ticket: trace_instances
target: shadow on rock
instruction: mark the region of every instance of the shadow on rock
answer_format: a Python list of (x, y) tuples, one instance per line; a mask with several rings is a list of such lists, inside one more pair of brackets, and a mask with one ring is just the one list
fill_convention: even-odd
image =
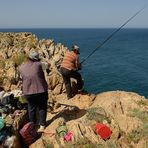
[(86, 110), (82, 109), (77, 108), (79, 107), (69, 105), (65, 105), (64, 109), (57, 114), (51, 119), (47, 121), (47, 126), (53, 122), (55, 120), (61, 117), (65, 119), (66, 123), (67, 122), (71, 120), (74, 120), (80, 118), (86, 114)]

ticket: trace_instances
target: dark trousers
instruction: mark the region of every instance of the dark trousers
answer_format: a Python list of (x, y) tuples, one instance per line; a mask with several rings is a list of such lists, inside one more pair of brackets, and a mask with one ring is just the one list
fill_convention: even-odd
[(72, 96), (72, 90), (70, 78), (73, 78), (77, 80), (77, 89), (79, 90), (83, 88), (83, 81), (81, 76), (79, 72), (78, 71), (70, 70), (63, 68), (61, 68), (60, 71), (63, 77), (63, 78), (65, 85), (67, 96), (69, 98), (73, 97)]
[(45, 125), (46, 125), (47, 108), (48, 93), (49, 92), (46, 92), (42, 93), (28, 95), (25, 95), (25, 97), (28, 103), (28, 109), (30, 122), (32, 122), (36, 123), (36, 112), (38, 107), (39, 111), (39, 124), (44, 126)]

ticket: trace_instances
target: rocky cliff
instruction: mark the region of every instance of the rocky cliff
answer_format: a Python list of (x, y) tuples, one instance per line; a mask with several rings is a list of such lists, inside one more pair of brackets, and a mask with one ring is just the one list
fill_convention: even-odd
[[(47, 61), (51, 63), (51, 71), (48, 75), (45, 71), (46, 78), (49, 86), (49, 101), (47, 121), (48, 125), (45, 131), (37, 141), (30, 146), (31, 148), (38, 147), (40, 148), (45, 147), (76, 147), (74, 148), (83, 147), (105, 147), (109, 148), (113, 147), (126, 148), (144, 148), (148, 147), (148, 100), (144, 97), (132, 92), (117, 91), (105, 92), (98, 94), (78, 93), (70, 100), (66, 99), (65, 89), (63, 84), (63, 80), (58, 70), (59, 65), (67, 48), (60, 43), (56, 44), (53, 40), (46, 39), (40, 40), (34, 35), (30, 33), (0, 33), (0, 86), (4, 87), (6, 91), (11, 91), (16, 89), (20, 89), (14, 81), (18, 74), (17, 71), (18, 66), (24, 61), (26, 57), (28, 52), (32, 49), (38, 50), (40, 54), (42, 61)], [(111, 136), (107, 139), (102, 139), (95, 131), (95, 125), (98, 123), (102, 123), (109, 127), (112, 132)], [(56, 130), (63, 123), (67, 128), (73, 135), (71, 141), (65, 142), (63, 138), (58, 136)]]

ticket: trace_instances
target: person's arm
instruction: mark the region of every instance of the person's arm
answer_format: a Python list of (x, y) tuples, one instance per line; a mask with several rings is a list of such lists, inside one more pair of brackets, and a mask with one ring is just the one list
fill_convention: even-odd
[(47, 67), (46, 71), (48, 74), (52, 71), (50, 69), (51, 65), (52, 64), (48, 63), (48, 69)]
[(82, 69), (81, 64), (79, 61), (79, 57), (77, 55), (76, 62), (76, 68), (77, 70), (81, 70)]
[(17, 87), (21, 89), (22, 91), (22, 78), (20, 74), (20, 72), (18, 72), (17, 85)]
[(49, 74), (51, 70), (50, 71), (51, 64), (47, 62), (41, 62), (41, 64), (43, 71), (45, 71)]

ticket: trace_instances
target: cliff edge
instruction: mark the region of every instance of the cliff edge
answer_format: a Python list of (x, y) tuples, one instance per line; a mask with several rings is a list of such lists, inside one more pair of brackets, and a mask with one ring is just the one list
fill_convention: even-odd
[[(116, 91), (105, 92), (97, 94), (89, 94), (86, 92), (81, 93), (77, 93), (72, 99), (68, 100), (66, 98), (65, 89), (62, 78), (58, 70), (58, 68), (65, 52), (66, 52), (67, 48), (60, 43), (56, 44), (53, 40), (46, 39), (40, 40), (34, 35), (26, 32), (22, 33), (0, 33), (0, 85), (7, 91), (19, 90), (16, 80), (18, 73), (17, 69), (20, 64), (22, 64), (25, 59), (28, 52), (32, 49), (38, 50), (41, 56), (42, 61), (49, 61), (51, 64), (51, 71), (49, 74), (45, 72), (46, 77), (49, 87), (49, 100), (48, 105), (47, 126), (44, 132), (39, 139), (30, 146), (31, 148), (54, 147), (58, 148), (65, 147), (72, 147), (76, 148), (81, 147), (103, 147), (111, 148), (109, 147), (130, 148), (144, 148), (148, 147), (148, 100), (144, 97), (132, 92)], [(111, 135), (106, 139), (104, 139), (96, 132), (95, 125), (99, 123), (106, 125), (111, 131)], [(68, 131), (72, 133), (72, 137), (69, 141), (65, 141), (63, 137), (58, 135), (57, 129), (60, 125), (65, 125)]]

